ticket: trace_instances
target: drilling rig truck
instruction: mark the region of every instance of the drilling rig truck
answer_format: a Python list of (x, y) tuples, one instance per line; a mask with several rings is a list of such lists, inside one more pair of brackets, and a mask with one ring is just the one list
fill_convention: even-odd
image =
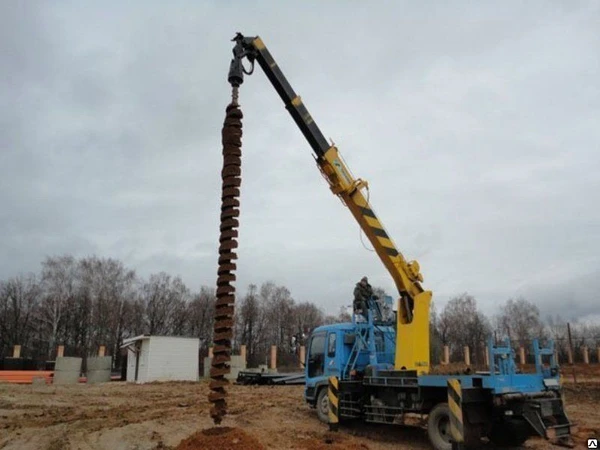
[[(354, 420), (387, 424), (402, 424), (407, 414), (417, 414), (427, 418), (427, 432), (432, 446), (438, 450), (466, 447), (480, 447), (486, 439), (498, 446), (518, 445), (535, 435), (571, 447), (573, 427), (564, 410), (559, 370), (551, 340), (543, 347), (537, 340), (532, 343), (536, 369), (534, 373), (519, 373), (515, 363), (515, 353), (508, 341), (499, 343), (490, 339), (487, 345), (489, 371), (470, 373), (470, 371), (447, 375), (432, 374), (430, 363), (430, 304), (433, 293), (422, 286), (423, 278), (418, 261), (408, 261), (397, 248), (370, 204), (367, 182), (352, 175), (336, 146), (327, 141), (301, 99), (294, 91), (260, 37), (247, 37), (239, 33), (232, 39), (235, 43), (228, 78), (236, 94), (246, 75), (253, 74), (255, 61), (259, 64), (312, 149), (316, 165), (328, 183), (330, 189), (350, 211), (394, 281), (399, 294), (396, 302), (387, 296), (386, 301), (392, 303), (393, 316), (384, 314), (381, 301), (371, 298), (364, 316), (353, 314), (351, 322), (318, 327), (312, 332), (308, 342), (305, 364), (305, 401), (316, 409), (318, 417), (335, 429), (340, 422)], [(248, 59), (249, 69), (244, 64), (244, 59)]]

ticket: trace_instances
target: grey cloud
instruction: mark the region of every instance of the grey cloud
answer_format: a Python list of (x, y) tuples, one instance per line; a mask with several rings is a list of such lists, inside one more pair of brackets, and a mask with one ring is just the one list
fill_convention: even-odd
[[(600, 270), (600, 212), (591, 206), (598, 202), (600, 92), (598, 88), (600, 41), (596, 30), (600, 12), (596, 2), (452, 6), (387, 2), (381, 9), (357, 2), (287, 5), (264, 1), (252, 3), (182, 2), (170, 8), (164, 4), (93, 6), (70, 2), (2, 6), (0, 28), (1, 56), (0, 165), (0, 278), (35, 269), (45, 254), (69, 252), (83, 257), (91, 253), (119, 258), (143, 275), (162, 270), (181, 275), (191, 287), (215, 283), (221, 159), (220, 131), (230, 90), (226, 80), (233, 33), (260, 34), (327, 137), (334, 139), (355, 175), (370, 181), (372, 204), (402, 253), (420, 262), (428, 287), (441, 306), (451, 296), (468, 290), (489, 312), (509, 296), (524, 295), (554, 311), (585, 315), (595, 311), (595, 276), (581, 277)], [(393, 293), (393, 282), (375, 255), (362, 247), (357, 223), (328, 189), (312, 160), (311, 151), (259, 67), (240, 89), (244, 115), (244, 156), (238, 287), (268, 279), (287, 284), (298, 299), (315, 301), (331, 313), (349, 301), (354, 281), (364, 274)]]

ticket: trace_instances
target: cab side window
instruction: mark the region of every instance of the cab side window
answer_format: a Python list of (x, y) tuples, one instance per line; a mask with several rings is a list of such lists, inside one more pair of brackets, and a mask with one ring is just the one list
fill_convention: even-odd
[(326, 347), (326, 337), (325, 333), (320, 333), (312, 336), (310, 346), (308, 357), (308, 377), (315, 377), (324, 374), (325, 353)]
[(336, 352), (336, 334), (334, 333), (330, 333), (328, 337), (328, 349), (327, 353), (328, 357), (334, 357)]

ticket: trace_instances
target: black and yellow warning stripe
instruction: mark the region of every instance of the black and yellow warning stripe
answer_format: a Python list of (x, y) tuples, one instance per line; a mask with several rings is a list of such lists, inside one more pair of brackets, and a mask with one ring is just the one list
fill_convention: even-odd
[(362, 215), (364, 220), (369, 226), (371, 231), (376, 236), (379, 243), (383, 248), (385, 250), (386, 254), (393, 257), (398, 256), (399, 252), (395, 247), (386, 231), (384, 230), (382, 225), (371, 208), (367, 207), (360, 207), (360, 211)]
[(462, 406), (462, 391), (460, 381), (457, 379), (448, 379), (448, 402), (450, 413), (450, 429), (452, 438), (456, 443), (464, 443), (464, 426)]
[(328, 394), (329, 405), (328, 412), (330, 428), (336, 430), (339, 422), (339, 380), (334, 376), (329, 377)]

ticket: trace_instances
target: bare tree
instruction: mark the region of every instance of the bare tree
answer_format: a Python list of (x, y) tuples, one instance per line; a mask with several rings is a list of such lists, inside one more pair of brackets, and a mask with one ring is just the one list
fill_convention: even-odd
[(184, 329), (182, 319), (185, 313), (185, 304), (189, 296), (189, 291), (185, 285), (179, 277), (173, 278), (164, 272), (151, 275), (149, 281), (143, 284), (142, 289), (142, 298), (145, 308), (145, 331), (150, 334), (159, 335), (166, 335), (174, 333), (181, 333)]
[(441, 341), (442, 345), (449, 345), (449, 338), (451, 333), (452, 323), (452, 318), (449, 313), (445, 315), (443, 311), (440, 315), (436, 314), (435, 326), (439, 337)]
[(444, 342), (441, 335), (440, 331), (440, 327), (439, 320), (436, 307), (434, 302), (431, 302), (430, 311), (430, 327), (429, 331), (430, 337), (430, 359), (433, 364), (438, 364), (440, 356)]
[(215, 290), (206, 286), (202, 286), (200, 292), (194, 296), (188, 307), (188, 316), (189, 320), (188, 325), (189, 335), (200, 338), (200, 351), (204, 356), (207, 352), (212, 340), (212, 336), (214, 317), (214, 307), (216, 299)]
[(512, 340), (516, 341), (518, 345), (528, 348), (533, 338), (544, 338), (544, 326), (540, 316), (540, 312), (537, 306), (523, 298), (517, 299), (510, 299), (501, 307), (499, 317), (497, 321), (501, 333), (507, 336)]
[(80, 280), (81, 296), (78, 300), (86, 306), (81, 311), (81, 315), (88, 315), (86, 322), (90, 323), (83, 344), (85, 354), (101, 345), (107, 346), (113, 356), (119, 356), (118, 348), (123, 339), (125, 318), (124, 313), (127, 302), (133, 298), (135, 275), (134, 271), (125, 268), (122, 262), (112, 259), (102, 259), (94, 256), (80, 260), (78, 267), (78, 273)]
[(460, 353), (465, 345), (471, 349), (473, 363), (477, 364), (479, 352), (477, 351), (491, 333), (491, 327), (488, 320), (483, 313), (478, 310), (476, 299), (470, 295), (466, 293), (451, 299), (446, 305), (440, 316), (440, 321), (444, 324), (449, 325), (445, 331), (445, 338), (450, 345), (453, 353), (453, 358), (460, 359)]
[(37, 319), (39, 320), (40, 326), (47, 330), (47, 354), (49, 358), (56, 347), (64, 320), (65, 310), (67, 304), (72, 301), (77, 289), (76, 284), (77, 280), (76, 273), (77, 268), (75, 259), (70, 254), (57, 257), (48, 257), (42, 264), (42, 280), (44, 291), (44, 295)]
[(3, 354), (8, 346), (17, 344), (22, 345), (24, 350), (27, 351), (32, 343), (35, 329), (34, 313), (41, 300), (41, 287), (35, 275), (31, 274), (27, 276), (18, 276), (10, 279), (5, 282), (0, 282), (0, 348)]
[(256, 285), (252, 284), (248, 286), (248, 291), (242, 299), (236, 313), (237, 325), (236, 337), (239, 344), (243, 344), (247, 346), (247, 358), (250, 363), (255, 364), (263, 358), (258, 355), (260, 350), (261, 336), (263, 329), (263, 313), (258, 294)]
[[(302, 302), (294, 306), (293, 316), (295, 321), (295, 333), (296, 338), (299, 342), (299, 345), (303, 345), (306, 338), (312, 330), (323, 323), (324, 317), (324, 312), (314, 304), (309, 302)], [(350, 315), (341, 307), (340, 318), (343, 321), (351, 321)]]

